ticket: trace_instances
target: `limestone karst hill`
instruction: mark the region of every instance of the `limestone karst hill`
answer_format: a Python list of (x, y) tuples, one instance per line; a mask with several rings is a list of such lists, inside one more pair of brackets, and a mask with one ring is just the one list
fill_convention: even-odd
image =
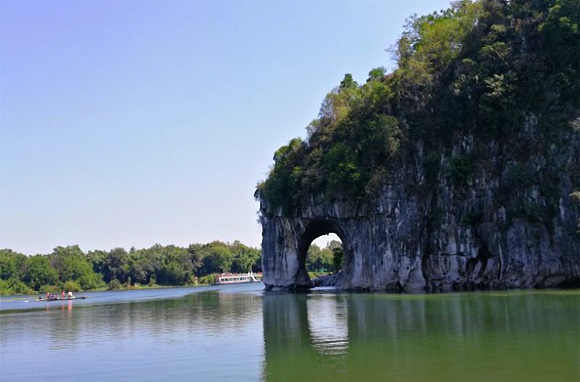
[(381, 68), (371, 70), (365, 84), (357, 84), (349, 74), (324, 100), (318, 118), (307, 127), (307, 139), (294, 139), (275, 153), (273, 167), (267, 179), (258, 185), (255, 196), (260, 202), (260, 219), (263, 229), (263, 280), (267, 287), (301, 288), (311, 286), (305, 267), (306, 251), (314, 238), (333, 231), (341, 238), (345, 255), (344, 288), (355, 290), (445, 290), (550, 287), (580, 284), (580, 43), (578, 2), (573, 0), (515, 1), (482, 0), (454, 2), (450, 9), (422, 17), (412, 16), (393, 49), (399, 68), (388, 74)]

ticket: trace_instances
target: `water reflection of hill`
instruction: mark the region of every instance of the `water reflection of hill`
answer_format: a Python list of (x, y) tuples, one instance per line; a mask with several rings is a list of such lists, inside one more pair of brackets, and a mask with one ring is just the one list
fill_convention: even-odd
[(580, 376), (576, 361), (580, 332), (577, 321), (580, 308), (580, 295), (552, 292), (525, 292), (520, 294), (512, 293), (453, 294), (412, 296), (371, 294), (355, 295), (264, 295), (265, 377), (266, 381), (303, 380), (339, 381), (362, 380), (456, 380), (461, 375), (472, 375), (477, 380), (536, 380), (544, 378), (564, 380), (577, 380)]

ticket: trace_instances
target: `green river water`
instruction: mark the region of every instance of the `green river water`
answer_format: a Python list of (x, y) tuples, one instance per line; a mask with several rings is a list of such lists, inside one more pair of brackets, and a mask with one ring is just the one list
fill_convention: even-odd
[(88, 299), (64, 302), (35, 302), (32, 297), (0, 298), (0, 380), (4, 382), (55, 381), (334, 381), (580, 381), (580, 291), (519, 291), (413, 295), (340, 293), (332, 290), (316, 290), (307, 294), (264, 293), (262, 283), (214, 287), (85, 293)]

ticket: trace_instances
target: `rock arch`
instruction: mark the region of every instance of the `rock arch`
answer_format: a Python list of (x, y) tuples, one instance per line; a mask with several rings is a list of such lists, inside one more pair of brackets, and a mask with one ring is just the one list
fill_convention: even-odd
[[(311, 198), (310, 203), (301, 207), (295, 216), (286, 216), (280, 211), (273, 211), (265, 200), (257, 194), (260, 204), (260, 221), (262, 225), (262, 254), (263, 280), (267, 290), (280, 288), (293, 290), (311, 288), (311, 283), (305, 267), (307, 251), (312, 241), (323, 234), (334, 233), (341, 239), (344, 253), (344, 281), (343, 288), (349, 290), (397, 290), (406, 289), (421, 290), (426, 286), (421, 269), (421, 260), (417, 246), (411, 241), (402, 245), (400, 240), (393, 240), (392, 235), (407, 240), (409, 224), (400, 224), (415, 220), (417, 212), (413, 202), (399, 205), (400, 199), (389, 198), (377, 211), (370, 212), (368, 206), (362, 207), (359, 202), (345, 201), (330, 202), (323, 199)], [(395, 217), (384, 213), (392, 210)], [(422, 227), (411, 225), (417, 229)]]
[[(279, 287), (293, 290), (311, 288), (311, 283), (306, 270), (306, 259), (308, 250), (313, 240), (321, 236), (332, 233), (336, 234), (341, 240), (343, 244), (343, 249), (349, 248), (349, 238), (345, 233), (342, 220), (317, 217), (286, 218), (281, 216), (269, 217), (261, 216), (263, 227), (263, 238), (262, 245), (263, 253), (262, 264), (265, 279), (263, 281), (268, 289)], [(345, 265), (348, 261), (348, 256), (345, 249)]]
[(304, 232), (300, 235), (298, 245), (298, 256), (301, 263), (305, 263), (308, 250), (312, 242), (318, 237), (332, 233), (336, 234), (343, 242), (345, 236), (339, 222), (335, 220), (319, 219), (307, 220)]

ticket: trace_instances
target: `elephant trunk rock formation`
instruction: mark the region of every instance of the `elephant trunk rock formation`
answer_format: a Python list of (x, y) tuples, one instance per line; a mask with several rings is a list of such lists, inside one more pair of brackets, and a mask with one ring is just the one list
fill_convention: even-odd
[[(400, 156), (389, 180), (375, 198), (357, 201), (313, 195), (303, 199), (291, 216), (286, 216), (280, 208), (274, 210), (258, 190), (255, 196), (260, 202), (260, 220), (262, 227), (263, 280), (267, 290), (282, 288), (291, 290), (312, 287), (304, 264), (311, 241), (324, 234), (336, 233), (342, 241), (345, 260), (343, 286), (344, 290), (401, 291), (407, 292), (548, 287), (580, 284), (580, 237), (576, 227), (580, 214), (578, 204), (571, 197), (570, 178), (564, 175), (559, 176), (551, 187), (558, 196), (549, 219), (534, 218), (533, 211), (524, 210), (527, 205), (544, 206), (552, 202), (539, 191), (544, 181), (541, 170), (532, 184), (524, 188), (510, 188), (510, 172), (517, 164), (507, 162), (498, 143), (488, 143), (489, 159), (476, 165), (469, 179), (461, 185), (454, 184), (447, 170), (454, 157), (470, 154), (473, 140), (467, 135), (446, 155), (442, 153), (436, 182), (427, 183), (424, 169), (426, 160), (420, 143), (412, 144), (406, 155)], [(580, 159), (580, 144), (578, 135), (571, 134), (568, 147), (549, 159), (552, 164)], [(547, 160), (539, 154), (530, 162), (540, 168)]]

